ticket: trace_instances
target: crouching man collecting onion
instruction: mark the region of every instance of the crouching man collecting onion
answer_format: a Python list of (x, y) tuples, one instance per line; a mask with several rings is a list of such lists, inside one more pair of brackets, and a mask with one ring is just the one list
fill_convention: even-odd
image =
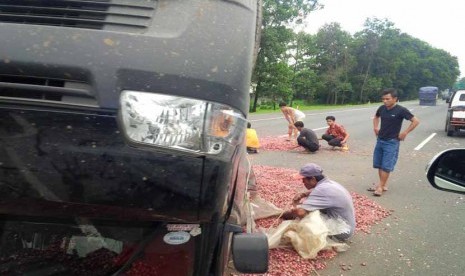
[(323, 171), (321, 167), (314, 163), (308, 163), (301, 168), (299, 174), (305, 187), (309, 191), (297, 194), (293, 199), (294, 208), (283, 213), (282, 218), (288, 220), (305, 217), (309, 212), (318, 210), (330, 220), (337, 221), (343, 221), (345, 226), (341, 232), (331, 236), (339, 240), (344, 241), (350, 238), (354, 233), (356, 223), (353, 202), (350, 193), (340, 184), (327, 178), (323, 175)]

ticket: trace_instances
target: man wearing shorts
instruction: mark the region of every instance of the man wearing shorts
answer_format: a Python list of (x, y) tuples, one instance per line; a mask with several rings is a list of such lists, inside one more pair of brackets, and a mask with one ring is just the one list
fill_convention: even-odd
[[(374, 150), (373, 159), (373, 167), (378, 169), (379, 181), (378, 185), (369, 189), (376, 196), (381, 196), (384, 191), (387, 191), (387, 181), (391, 172), (393, 171), (398, 158), (400, 141), (404, 141), (406, 137), (419, 123), (418, 119), (406, 108), (397, 104), (397, 91), (391, 88), (389, 89), (385, 89), (382, 93), (382, 100), (384, 104), (377, 109), (373, 122), (374, 132), (377, 137), (377, 142)], [(405, 131), (401, 132), (403, 119), (411, 121), (411, 123)], [(379, 127), (381, 121), (381, 127)]]
[(288, 141), (290, 141), (292, 137), (292, 134), (294, 134), (294, 137), (297, 138), (298, 132), (297, 128), (293, 124), (298, 121), (303, 121), (304, 117), (305, 119), (305, 115), (302, 111), (286, 106), (288, 105), (284, 102), (280, 102), (279, 106), (285, 118), (288, 122)]

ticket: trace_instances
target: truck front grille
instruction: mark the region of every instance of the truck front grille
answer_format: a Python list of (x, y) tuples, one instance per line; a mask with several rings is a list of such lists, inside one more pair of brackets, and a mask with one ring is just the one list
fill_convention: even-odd
[(156, 6), (157, 0), (0, 0), (0, 22), (34, 25), (43, 25), (91, 29), (102, 29), (114, 31), (137, 32), (142, 32), (147, 29), (152, 19)]
[(35, 102), (74, 105), (95, 107), (98, 106), (97, 100), (93, 94), (91, 86), (86, 82), (70, 80), (20, 76), (0, 75), (0, 100), (24, 101)]

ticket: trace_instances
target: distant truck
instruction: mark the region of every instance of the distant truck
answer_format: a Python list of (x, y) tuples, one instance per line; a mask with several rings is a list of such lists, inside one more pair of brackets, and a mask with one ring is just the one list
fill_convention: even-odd
[(421, 87), (419, 90), (419, 99), (420, 105), (431, 106), (435, 106), (436, 104), (438, 92), (438, 87), (428, 86), (426, 87)]

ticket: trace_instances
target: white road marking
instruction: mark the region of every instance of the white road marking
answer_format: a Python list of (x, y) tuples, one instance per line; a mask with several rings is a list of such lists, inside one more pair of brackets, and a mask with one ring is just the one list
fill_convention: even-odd
[(429, 137), (419, 144), (414, 150), (419, 150), (434, 137), (437, 133), (432, 133)]
[(248, 120), (251, 122), (266, 121), (271, 120), (282, 119), (285, 117), (274, 117), (274, 118), (258, 119), (252, 120)]
[[(311, 130), (315, 131), (322, 130), (326, 130), (328, 128), (327, 126), (325, 127), (315, 128)], [(286, 134), (278, 136), (279, 138), (283, 138), (288, 136), (289, 135)]]
[(323, 127), (312, 129), (314, 131), (325, 129), (329, 128), (326, 126), (327, 127)]

